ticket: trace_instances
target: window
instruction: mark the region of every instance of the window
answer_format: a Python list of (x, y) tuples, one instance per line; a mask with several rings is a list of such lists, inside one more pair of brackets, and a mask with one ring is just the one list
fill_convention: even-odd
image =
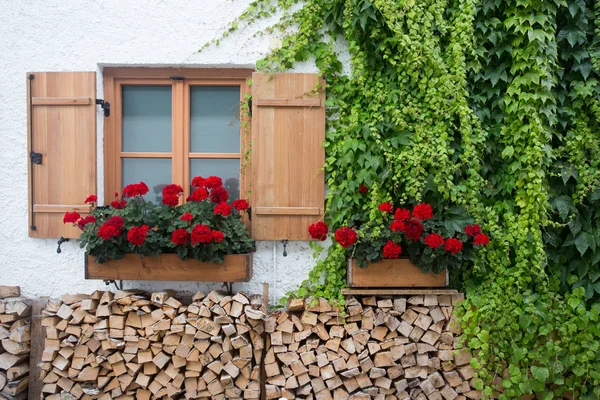
[(240, 112), (240, 106), (249, 91), (246, 79), (251, 76), (252, 70), (236, 69), (194, 69), (106, 68), (104, 72), (105, 101), (110, 102), (112, 115), (105, 123), (105, 202), (111, 202), (115, 192), (120, 193), (125, 185), (144, 181), (150, 189), (147, 199), (160, 203), (164, 184), (179, 183), (184, 189), (184, 198), (190, 194), (190, 182), (194, 176), (220, 176), (230, 193), (231, 200), (244, 196), (246, 180), (244, 174), (240, 173), (244, 150), (248, 144), (249, 125)]

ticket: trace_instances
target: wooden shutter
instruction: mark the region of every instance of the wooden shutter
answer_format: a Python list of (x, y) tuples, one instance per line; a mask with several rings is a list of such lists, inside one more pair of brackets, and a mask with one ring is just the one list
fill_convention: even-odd
[[(319, 220), (324, 213), (324, 174), (322, 170), (325, 155), (323, 145), (325, 134), (325, 95), (323, 78), (315, 74), (270, 74), (254, 73), (252, 85), (252, 179), (251, 183), (252, 197), (252, 237), (257, 240), (311, 240), (307, 230), (309, 225)], [(313, 90), (320, 84), (318, 94)]]
[[(35, 72), (27, 74), (28, 102), (28, 142), (29, 204), (29, 236), (40, 238), (74, 238), (79, 236), (79, 229), (62, 223), (65, 211), (76, 211), (83, 213), (91, 209), (83, 202), (88, 195), (96, 193), (96, 76), (95, 72)], [(32, 160), (32, 153), (41, 153), (41, 160), (39, 164)]]

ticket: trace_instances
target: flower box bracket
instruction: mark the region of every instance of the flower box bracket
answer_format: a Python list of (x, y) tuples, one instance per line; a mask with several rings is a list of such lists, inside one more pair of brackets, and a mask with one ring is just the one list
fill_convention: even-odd
[(448, 271), (446, 270), (438, 274), (432, 272), (425, 274), (406, 257), (402, 257), (398, 259), (385, 259), (375, 263), (369, 263), (366, 268), (360, 268), (354, 259), (347, 259), (347, 283), (349, 288), (405, 288), (418, 287), (423, 288), (446, 287), (449, 283), (449, 278)]
[(127, 254), (120, 260), (110, 260), (100, 264), (95, 262), (95, 257), (88, 254), (85, 255), (85, 279), (93, 279), (114, 281), (123, 280), (179, 281), (202, 282), (223, 282), (227, 283), (240, 282), (248, 282), (252, 277), (252, 253), (226, 255), (223, 264), (197, 261), (193, 259), (182, 260), (175, 254), (162, 254), (157, 257), (147, 256), (143, 258), (136, 254)]

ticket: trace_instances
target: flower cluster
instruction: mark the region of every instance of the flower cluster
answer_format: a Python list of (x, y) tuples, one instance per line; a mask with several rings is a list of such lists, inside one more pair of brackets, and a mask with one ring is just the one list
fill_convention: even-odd
[[(364, 267), (370, 262), (376, 262), (382, 259), (394, 259), (404, 256), (409, 257), (413, 263), (426, 272), (432, 271), (439, 272), (445, 268), (459, 267), (466, 261), (473, 260), (472, 252), (489, 244), (489, 237), (483, 233), (479, 225), (464, 223), (469, 219), (462, 208), (447, 209), (448, 219), (444, 220), (434, 215), (433, 207), (426, 203), (417, 204), (411, 209), (404, 207), (395, 207), (390, 201), (379, 204), (378, 209), (381, 213), (381, 219), (357, 224), (360, 228), (345, 226), (335, 229), (334, 240), (346, 250), (349, 257), (355, 257), (359, 265)], [(329, 227), (323, 222), (318, 222), (307, 228), (312, 239), (325, 241)]]
[(224, 186), (221, 178), (214, 176), (206, 178), (199, 176), (192, 179), (192, 190), (185, 203), (181, 201), (184, 190), (181, 185), (173, 184), (153, 188), (153, 192), (162, 194), (161, 205), (145, 200), (143, 196), (151, 191), (144, 182), (126, 185), (121, 196), (115, 192), (115, 198), (107, 207), (96, 207), (97, 195), (89, 195), (84, 202), (90, 205), (90, 211), (81, 215), (77, 212), (67, 212), (62, 220), (66, 224), (72, 224), (82, 230), (80, 240), (83, 247), (100, 262), (121, 257), (126, 253), (137, 253), (141, 255), (155, 256), (162, 253), (177, 253), (181, 259), (191, 258), (212, 262), (221, 262), (226, 254), (237, 254), (252, 251), (254, 246), (242, 217), (243, 213), (251, 207), (245, 199), (236, 199), (230, 203), (230, 193)]

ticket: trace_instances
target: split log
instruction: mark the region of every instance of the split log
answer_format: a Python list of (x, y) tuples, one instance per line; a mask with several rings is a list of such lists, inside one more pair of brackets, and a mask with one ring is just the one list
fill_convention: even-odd
[(24, 398), (27, 394), (29, 366), (28, 364), (31, 338), (30, 331), (30, 323), (31, 307), (28, 301), (14, 296), (20, 296), (20, 291), (18, 287), (0, 286), (0, 298), (4, 298), (0, 303), (0, 398)]

